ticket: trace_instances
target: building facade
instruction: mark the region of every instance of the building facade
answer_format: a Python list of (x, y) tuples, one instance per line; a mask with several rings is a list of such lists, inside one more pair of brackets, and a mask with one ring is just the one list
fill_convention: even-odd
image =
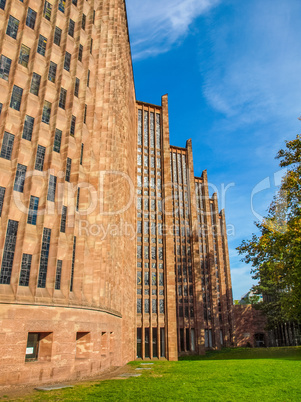
[(210, 198), (206, 170), (200, 178), (194, 176), (194, 170), (191, 141), (187, 141), (186, 148), (171, 146), (169, 140), (168, 97), (163, 95), (161, 106), (137, 102), (138, 135), (137, 172), (137, 358), (167, 357), (172, 360), (179, 354), (201, 354), (208, 348), (216, 348), (233, 345), (232, 291), (225, 219), (224, 212), (219, 213), (216, 193)]
[(169, 146), (168, 97), (163, 96), (161, 107), (136, 101), (125, 2), (121, 0), (0, 0), (0, 291), (0, 338), (3, 346), (0, 369), (0, 386), (57, 382), (93, 376), (109, 367), (122, 365), (136, 358), (165, 358), (176, 361), (179, 353), (203, 353), (206, 348), (232, 344), (233, 338), (231, 282), (224, 213), (218, 214), (217, 196), (209, 197), (206, 170), (200, 178), (194, 177), (191, 142), (184, 148)]

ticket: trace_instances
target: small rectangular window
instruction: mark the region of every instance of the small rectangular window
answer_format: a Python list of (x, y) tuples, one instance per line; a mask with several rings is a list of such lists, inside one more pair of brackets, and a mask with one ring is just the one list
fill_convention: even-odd
[(31, 267), (32, 259), (32, 255), (28, 254), (23, 254), (22, 259), (20, 274), (19, 282), (19, 286), (29, 286), (30, 271)]
[(75, 26), (75, 22), (71, 19), (70, 18), (69, 23), (68, 32), (69, 36), (74, 37)]
[(80, 81), (77, 77), (75, 83), (75, 89), (74, 94), (77, 98), (79, 95), (79, 89)]
[(65, 8), (66, 0), (59, 0), (59, 4), (58, 6), (59, 12), (60, 10), (63, 14), (65, 12)]
[(19, 58), (19, 64), (20, 64), (27, 68), (28, 66), (30, 54), (30, 48), (22, 44), (21, 46)]
[(27, 140), (31, 142), (33, 129), (34, 124), (34, 120), (35, 120), (33, 117), (26, 115), (24, 124), (22, 138)]
[(70, 70), (71, 58), (71, 54), (67, 52), (65, 53), (64, 68), (64, 69), (69, 72)]
[(74, 137), (75, 133), (76, 117), (73, 115), (72, 114), (70, 129), (70, 135)]
[(61, 281), (62, 265), (62, 260), (57, 260), (56, 278), (55, 281), (55, 288), (56, 290), (60, 290), (61, 285)]
[(11, 160), (11, 158), (13, 147), (15, 136), (7, 132), (4, 133), (4, 134), (1, 151), (0, 156), (2, 158), (9, 160)]
[(60, 228), (60, 232), (65, 233), (66, 229), (67, 210), (67, 208), (68, 207), (64, 206), (63, 205), (62, 210), (61, 223)]
[(6, 34), (14, 39), (18, 38), (17, 37), (18, 30), (19, 24), (19, 20), (10, 15), (8, 22), (6, 33)]
[(63, 88), (62, 87), (60, 91), (59, 106), (60, 108), (65, 109), (66, 104), (67, 90), (66, 90)]
[(47, 40), (47, 38), (41, 35), (39, 35), (39, 39), (38, 43), (37, 52), (38, 53), (43, 56), (45, 56), (46, 52)]
[(42, 171), (44, 171), (43, 170), (45, 155), (46, 148), (44, 146), (38, 145), (37, 150), (37, 152), (35, 164), (35, 170)]
[(25, 362), (31, 362), (39, 360), (43, 361), (43, 362), (51, 360), (51, 354), (53, 338), (53, 333), (45, 333), (41, 332), (39, 333), (28, 333), (28, 337), (26, 349)]
[(26, 349), (26, 355), (25, 360), (28, 361), (33, 361), (37, 360), (38, 356), (39, 337), (39, 333), (29, 333), (28, 336), (27, 344)]
[(5, 9), (6, 1), (7, 0), (0, 0), (0, 9), (4, 10)]
[(52, 5), (47, 1), (45, 1), (44, 6), (43, 15), (49, 22), (51, 19)]
[(6, 189), (7, 188), (1, 187), (0, 188), (0, 216), (1, 218), (3, 206), (5, 193)]
[(30, 92), (34, 95), (38, 96), (40, 87), (41, 77), (40, 75), (34, 72), (32, 78)]
[(55, 45), (60, 46), (61, 40), (62, 30), (58, 27), (56, 26), (55, 30), (54, 39), (54, 44), (57, 44)]
[(57, 177), (52, 175), (50, 175), (49, 180), (49, 185), (48, 189), (47, 200), (50, 201), (54, 202), (55, 200), (56, 187)]
[(48, 77), (48, 80), (52, 82), (53, 83), (55, 83), (57, 68), (57, 64), (51, 61), (50, 62)]
[(30, 201), (28, 214), (28, 218), (27, 223), (32, 225), (36, 225), (37, 216), (38, 210), (39, 198), (34, 196), (31, 196)]
[(4, 248), (1, 268), (0, 279), (0, 284), (10, 284), (11, 275), (13, 264), (15, 250), (17, 237), (18, 225), (18, 221), (8, 220), (6, 235)]
[(82, 16), (82, 29), (85, 30), (86, 24), (86, 16), (84, 13)]
[(42, 122), (46, 123), (44, 124), (49, 124), (50, 120), (51, 112), (51, 103), (45, 100), (44, 102), (42, 118)]
[(53, 150), (58, 153), (60, 153), (61, 141), (62, 135), (62, 131), (58, 129), (56, 129), (55, 134), (54, 145)]
[(26, 24), (29, 28), (34, 29), (35, 27), (36, 18), (37, 14), (35, 11), (30, 8), (28, 8), (27, 16), (26, 20)]
[(10, 72), (11, 64), (12, 60), (3, 55), (1, 55), (0, 60), (0, 78), (4, 79), (4, 80), (8, 81), (9, 74)]
[(84, 119), (82, 120), (84, 120), (84, 124), (86, 124), (87, 112), (87, 106), (85, 103), (84, 115)]
[(39, 270), (38, 283), (37, 287), (40, 288), (45, 288), (46, 286), (46, 280), (47, 276), (48, 264), (50, 245), (51, 233), (51, 229), (47, 228), (43, 228), (43, 236), (41, 248), (40, 265)]
[(17, 167), (14, 185), (14, 191), (17, 191), (22, 193), (24, 189), (24, 185), (27, 168), (27, 166), (20, 164), (18, 164)]
[(80, 161), (80, 165), (84, 164), (83, 163), (83, 157), (84, 145), (82, 142), (81, 146), (81, 150)]
[(83, 52), (83, 46), (80, 44), (79, 46), (78, 59), (81, 63), (82, 62)]
[(68, 156), (67, 158), (66, 169), (65, 180), (68, 182), (70, 182), (71, 168), (72, 161)]
[(87, 77), (87, 87), (89, 87), (90, 81), (90, 70), (88, 70)]
[(23, 89), (15, 85), (14, 85), (11, 98), (10, 107), (15, 110), (20, 111), (21, 102), (23, 93)]

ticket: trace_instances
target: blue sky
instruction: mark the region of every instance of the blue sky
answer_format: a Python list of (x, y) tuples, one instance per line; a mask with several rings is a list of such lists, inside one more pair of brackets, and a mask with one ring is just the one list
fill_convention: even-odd
[[(207, 168), (209, 181), (212, 185), (212, 192), (218, 190), (220, 206), (225, 208), (230, 232), (229, 245), (234, 299), (240, 298), (252, 285), (250, 267), (241, 262), (235, 248), (255, 231), (254, 221), (264, 214), (276, 190), (282, 174), (274, 157), (286, 140), (293, 139), (301, 130), (301, 124), (298, 118), (301, 114), (301, 43), (300, 36), (301, 0), (163, 0), (126, 0), (127, 4), (137, 99), (160, 105), (162, 94), (169, 93), (170, 137), (172, 145), (185, 146), (186, 139), (192, 138), (194, 156), (195, 174), (199, 175)], [(231, 185), (223, 198), (222, 188)]]

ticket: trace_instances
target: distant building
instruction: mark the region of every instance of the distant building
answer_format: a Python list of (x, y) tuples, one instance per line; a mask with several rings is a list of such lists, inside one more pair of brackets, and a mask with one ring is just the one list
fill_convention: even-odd
[(233, 304), (225, 215), (218, 210), (217, 195), (209, 196), (206, 170), (201, 177), (195, 177), (191, 141), (183, 148), (171, 146), (169, 140), (168, 98), (164, 95), (160, 106), (136, 101), (125, 5), (124, 0), (60, 0), (38, 1), (0, 0), (0, 298), (0, 338), (2, 342), (0, 373), (0, 386), (56, 382), (95, 376), (106, 368), (122, 365), (136, 358), (165, 358), (176, 361), (179, 354), (201, 354), (207, 349), (234, 345)]

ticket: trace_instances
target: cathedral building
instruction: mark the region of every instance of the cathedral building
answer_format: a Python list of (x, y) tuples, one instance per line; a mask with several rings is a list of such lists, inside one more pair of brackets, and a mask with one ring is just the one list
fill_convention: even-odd
[(209, 196), (206, 171), (199, 177), (195, 177), (191, 141), (183, 148), (169, 145), (168, 96), (162, 96), (162, 105), (153, 105), (136, 100), (125, 0), (0, 0), (0, 338), (3, 346), (0, 369), (0, 385), (2, 389), (13, 385), (49, 383), (92, 377), (111, 366), (120, 366), (136, 358), (177, 360), (180, 354), (203, 354), (206, 349), (233, 345), (232, 292), (224, 211), (219, 213), (216, 195)]

